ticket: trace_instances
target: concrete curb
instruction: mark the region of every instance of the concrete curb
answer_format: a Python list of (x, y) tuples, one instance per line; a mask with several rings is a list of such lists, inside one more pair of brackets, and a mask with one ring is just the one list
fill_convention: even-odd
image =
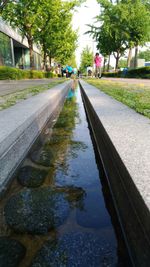
[(148, 267), (150, 260), (150, 176), (150, 137), (150, 120), (145, 117), (138, 114), (134, 111), (122, 104), (103, 93), (99, 90), (81, 80), (80, 83), (83, 98), (85, 106), (90, 123), (105, 172), (107, 180), (115, 205), (129, 252), (132, 260), (133, 266)]
[(47, 122), (54, 114), (63, 104), (69, 88), (70, 86), (70, 81), (60, 84), (49, 90), (17, 104), (7, 109), (0, 112), (0, 176), (0, 195), (6, 190), (12, 176), (18, 167), (21, 162), (28, 152), (35, 140), (37, 138)]

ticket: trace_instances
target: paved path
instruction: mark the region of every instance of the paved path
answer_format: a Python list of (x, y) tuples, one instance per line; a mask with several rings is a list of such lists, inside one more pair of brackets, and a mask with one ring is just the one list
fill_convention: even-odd
[(70, 81), (55, 86), (52, 88), (35, 96), (25, 100), (7, 109), (0, 111), (0, 197), (3, 190), (6, 190), (7, 184), (11, 178), (14, 172), (29, 150), (31, 146), (43, 128), (47, 120), (55, 118), (57, 110), (60, 110), (70, 87)]
[[(38, 85), (45, 85), (49, 83), (53, 80), (53, 82), (55, 78), (51, 79), (43, 79), (25, 80), (18, 80), (20, 81), (12, 80), (0, 80), (0, 96), (2, 96), (19, 91), (19, 90), (23, 90), (30, 87)], [(150, 80), (146, 79), (137, 79), (113, 78), (106, 78), (104, 77), (101, 79), (106, 80), (110, 80), (116, 82), (124, 82), (134, 84), (143, 84), (146, 86), (150, 86)], [(56, 79), (58, 79), (57, 77)]]
[[(13, 93), (20, 90), (23, 90), (30, 87), (38, 85), (45, 85), (51, 82), (52, 80), (53, 82), (55, 78), (51, 79), (42, 79), (26, 80), (18, 80), (20, 81), (12, 80), (1, 80), (0, 83), (0, 96), (3, 96), (8, 94)], [(58, 79), (57, 77), (56, 79)]]
[(108, 78), (104, 77), (101, 79), (105, 80), (109, 80), (115, 82), (125, 82), (131, 84), (144, 84), (146, 86), (150, 86), (150, 79), (139, 79), (129, 78), (131, 79), (127, 78)]
[(150, 159), (150, 120), (109, 96), (105, 94), (93, 86), (88, 84), (81, 80), (80, 82), (82, 86), (83, 90), (84, 101), (89, 120), (91, 124), (98, 150), (100, 153), (108, 182), (110, 187), (110, 191), (113, 195), (113, 199), (117, 208), (117, 213), (119, 213), (119, 219), (123, 227), (130, 254), (134, 262), (133, 266), (149, 267), (150, 258)]

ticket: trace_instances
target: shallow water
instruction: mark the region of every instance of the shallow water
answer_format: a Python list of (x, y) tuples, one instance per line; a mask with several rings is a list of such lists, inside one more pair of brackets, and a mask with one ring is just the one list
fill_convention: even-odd
[[(0, 267), (16, 266), (25, 267), (48, 267), (52, 266), (57, 267), (61, 267), (65, 266), (70, 267), (130, 266), (130, 262), (113, 206), (111, 197), (95, 150), (92, 143), (89, 129), (79, 89), (76, 90), (70, 90), (63, 109), (56, 123), (52, 129), (48, 126), (23, 163), (14, 180), (6, 196), (1, 203), (1, 215), (0, 232), (1, 236), (8, 238), (4, 241), (0, 236)], [(13, 252), (11, 249), (13, 245), (10, 242), (10, 249), (8, 251), (8, 245), (10, 238), (19, 242)], [(24, 247), (18, 249), (19, 245)]]

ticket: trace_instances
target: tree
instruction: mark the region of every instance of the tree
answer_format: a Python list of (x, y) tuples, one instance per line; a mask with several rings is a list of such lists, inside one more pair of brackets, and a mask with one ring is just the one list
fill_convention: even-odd
[(147, 51), (140, 51), (138, 55), (138, 58), (141, 59), (145, 59), (145, 61), (150, 61), (150, 49), (145, 50)]
[(2, 12), (5, 6), (8, 4), (9, 0), (3, 0), (1, 1), (0, 2), (0, 12)]
[(51, 3), (46, 1), (44, 10), (42, 7), (41, 14), (42, 14), (37, 23), (38, 27), (37, 32), (37, 39), (40, 43), (42, 45), (44, 56), (44, 64), (45, 66), (46, 57), (49, 56), (50, 60), (50, 66), (51, 64), (51, 59), (54, 58), (61, 62), (63, 64), (65, 64), (65, 61), (69, 59), (72, 55), (76, 48), (77, 34), (76, 32), (72, 30), (71, 22), (72, 20), (72, 15), (71, 11), (73, 10), (77, 3), (77, 1), (68, 2), (64, 2), (60, 0), (51, 0)]
[(123, 68), (127, 67), (127, 60), (125, 59), (120, 59), (119, 62), (119, 68)]
[(125, 15), (124, 16), (123, 10), (119, 1), (116, 1), (115, 5), (113, 1), (103, 0), (99, 0), (97, 1), (101, 6), (101, 13), (97, 18), (97, 22), (100, 26), (98, 27), (92, 26), (93, 29), (95, 29), (95, 33), (93, 33), (93, 37), (95, 38), (98, 43), (98, 47), (105, 58), (107, 54), (109, 57), (112, 52), (113, 54), (116, 59), (116, 70), (118, 67), (119, 57), (123, 56), (125, 51), (128, 46), (127, 39), (127, 35), (123, 25), (122, 21)]
[(35, 22), (36, 18), (40, 15), (39, 13), (39, 9), (41, 0), (36, 0), (32, 1), (26, 0), (17, 0), (11, 2), (7, 4), (3, 13), (2, 14), (3, 19), (7, 21), (9, 21), (12, 27), (17, 27), (20, 31), (23, 37), (26, 37), (28, 41), (29, 46), (30, 58), (30, 68), (34, 68), (33, 48), (34, 37), (36, 26)]
[(93, 66), (93, 56), (94, 58), (93, 51), (92, 53), (90, 49), (87, 45), (82, 51), (81, 56), (81, 61), (80, 68), (81, 72), (85, 72), (87, 67), (89, 66)]
[(77, 46), (77, 33), (74, 31), (73, 31), (71, 26), (70, 26), (65, 29), (64, 33), (62, 33), (62, 37), (63, 38), (59, 39), (59, 43), (57, 45), (57, 49), (55, 53), (55, 58), (61, 62), (62, 64), (66, 64), (72, 57), (73, 56)]
[(3, 13), (3, 18), (8, 21), (9, 21), (12, 26), (20, 29), (22, 36), (27, 38), (29, 46), (30, 56), (30, 67), (33, 68), (34, 67), (33, 48), (33, 41), (39, 42), (42, 46), (43, 51), (44, 55), (44, 64), (45, 64), (47, 54), (50, 58), (50, 62), (52, 57), (63, 57), (62, 53), (66, 51), (66, 55), (71, 56), (76, 47), (77, 33), (72, 30), (71, 25), (72, 14), (71, 12), (75, 7), (75, 6), (80, 4), (81, 1), (75, 0), (69, 1), (55, 0), (33, 0), (35, 1), (27, 0), (16, 0), (8, 3)]
[(98, 27), (92, 26), (92, 30), (96, 30), (93, 34), (93, 38), (97, 40), (100, 51), (103, 51), (104, 55), (112, 53), (116, 59), (116, 70), (118, 67), (118, 63), (121, 56), (123, 56), (126, 49), (143, 44), (149, 40), (150, 15), (149, 10), (147, 3), (149, 1), (141, 0), (119, 0), (115, 1), (103, 0), (97, 0), (101, 7), (101, 14), (97, 17), (97, 21), (101, 25)]
[(74, 52), (71, 57), (67, 60), (66, 60), (65, 64), (68, 65), (72, 66), (73, 68), (77, 68), (76, 57)]
[(137, 65), (138, 45), (143, 45), (150, 40), (150, 12), (148, 4), (148, 1), (142, 0), (133, 0), (135, 1), (129, 0), (124, 0), (123, 3), (124, 11), (127, 15), (128, 16), (124, 19), (124, 23), (126, 26), (126, 30), (128, 34), (129, 52), (128, 63), (128, 67), (130, 64), (131, 55), (130, 57), (131, 50), (134, 46), (135, 48), (134, 67), (138, 66)]

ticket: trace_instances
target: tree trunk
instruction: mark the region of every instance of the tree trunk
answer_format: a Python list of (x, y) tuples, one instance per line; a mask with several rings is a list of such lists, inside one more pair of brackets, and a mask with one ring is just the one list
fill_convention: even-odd
[(120, 58), (119, 52), (117, 52), (116, 60), (115, 71), (118, 69), (119, 58)]
[(134, 64), (134, 68), (138, 67), (137, 66), (137, 62), (138, 50), (138, 45), (136, 45), (135, 50)]
[(107, 67), (107, 72), (109, 72), (110, 60), (110, 56), (109, 54)]
[(104, 73), (105, 71), (106, 65), (106, 61), (107, 59), (108, 58), (104, 57), (103, 70)]
[(45, 46), (43, 44), (43, 53), (44, 51), (43, 60), (43, 68), (45, 72), (46, 69), (46, 56), (47, 58)]
[(49, 62), (51, 68), (51, 63), (52, 59), (50, 54), (49, 57)]
[(127, 67), (129, 68), (131, 63), (132, 53), (132, 48), (130, 46), (129, 51), (127, 61)]
[(34, 60), (33, 47), (33, 43), (32, 38), (28, 38), (29, 49), (30, 61), (30, 68), (33, 69), (34, 69)]

